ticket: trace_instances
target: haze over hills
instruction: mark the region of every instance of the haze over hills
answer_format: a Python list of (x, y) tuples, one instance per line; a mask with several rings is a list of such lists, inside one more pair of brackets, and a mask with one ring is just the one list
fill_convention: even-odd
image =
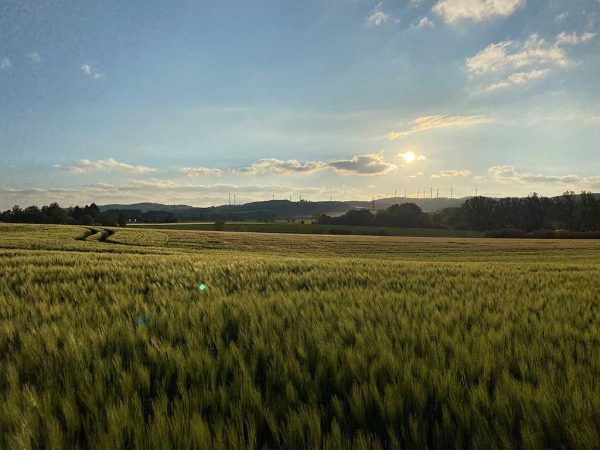
[[(446, 208), (459, 207), (470, 197), (465, 197), (452, 199), (444, 197), (432, 198), (389, 197), (377, 199), (372, 201), (306, 201), (272, 200), (246, 203), (239, 205), (227, 204), (208, 207), (194, 207), (187, 205), (171, 205), (149, 202), (130, 204), (109, 204), (100, 206), (101, 212), (118, 211), (133, 219), (140, 214), (155, 211), (166, 213), (180, 221), (203, 220), (281, 220), (311, 218), (318, 214), (341, 215), (352, 209), (365, 209), (375, 211), (383, 210), (395, 204), (414, 203), (427, 213), (437, 212)], [(596, 198), (600, 198), (600, 193), (591, 194)]]
[(368, 201), (306, 201), (272, 200), (248, 203), (240, 205), (224, 205), (209, 207), (194, 207), (186, 205), (168, 205), (156, 203), (139, 203), (127, 205), (113, 204), (99, 206), (102, 211), (167, 211), (175, 215), (179, 220), (210, 219), (220, 216), (225, 218), (248, 219), (273, 219), (304, 218), (311, 217), (317, 214), (342, 214), (352, 209), (360, 209), (379, 210), (384, 209), (394, 204), (415, 203), (425, 212), (435, 212), (444, 208), (460, 206), (467, 198), (450, 199), (446, 198), (421, 199), (398, 197), (391, 197)]

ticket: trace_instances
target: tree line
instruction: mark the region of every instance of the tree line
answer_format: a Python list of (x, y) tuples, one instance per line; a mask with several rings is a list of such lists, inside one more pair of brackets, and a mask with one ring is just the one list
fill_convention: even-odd
[(569, 233), (596, 232), (600, 231), (600, 199), (587, 191), (577, 195), (573, 192), (565, 192), (562, 196), (551, 198), (540, 196), (534, 193), (524, 198), (495, 198), (480, 196), (469, 198), (461, 207), (447, 208), (435, 213), (424, 213), (417, 204), (407, 203), (393, 206), (374, 213), (368, 210), (352, 210), (337, 217), (321, 214), (316, 216), (316, 222), (320, 224), (364, 226), (378, 226), (412, 228), (442, 228), (494, 232), (499, 236), (513, 234), (517, 236), (543, 231), (560, 231)]
[(125, 216), (106, 213), (102, 213), (99, 208), (95, 203), (81, 207), (77, 206), (66, 209), (60, 207), (58, 203), (54, 202), (47, 206), (38, 207), (34, 205), (23, 209), (16, 205), (11, 209), (0, 213), (0, 222), (19, 223), (60, 224), (99, 225), (108, 226), (125, 225), (127, 220)]
[(102, 213), (95, 203), (81, 207), (79, 205), (65, 209), (55, 202), (40, 208), (36, 206), (30, 206), (23, 209), (16, 205), (11, 209), (0, 213), (0, 222), (17, 223), (60, 224), (118, 226), (124, 226), (130, 219), (139, 222), (177, 222), (177, 218), (173, 213), (165, 211), (149, 211), (143, 212), (139, 210), (109, 210)]
[(334, 217), (324, 214), (320, 214), (316, 216), (316, 222), (320, 224), (337, 225), (370, 226), (400, 227), (405, 228), (420, 228), (435, 227), (430, 216), (424, 213), (418, 205), (411, 203), (405, 203), (398, 205), (393, 205), (384, 210), (378, 211), (374, 214), (370, 211), (365, 209), (359, 210), (351, 210), (339, 216)]
[(540, 196), (534, 193), (524, 198), (502, 198), (498, 199), (480, 196), (471, 198), (465, 201), (459, 211), (442, 211), (439, 218), (445, 221), (447, 226), (465, 226), (473, 230), (485, 231), (500, 230), (520, 230), (524, 232), (538, 232), (542, 230), (560, 230), (566, 232), (595, 232), (600, 231), (600, 199), (588, 192), (583, 192), (577, 196), (574, 192), (565, 192), (562, 196), (551, 198)]

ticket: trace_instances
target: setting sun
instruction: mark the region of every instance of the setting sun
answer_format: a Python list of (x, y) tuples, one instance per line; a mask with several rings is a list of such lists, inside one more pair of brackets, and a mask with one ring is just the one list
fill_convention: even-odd
[(415, 153), (411, 151), (409, 151), (401, 155), (404, 161), (408, 164), (409, 164), (415, 161), (416, 157)]

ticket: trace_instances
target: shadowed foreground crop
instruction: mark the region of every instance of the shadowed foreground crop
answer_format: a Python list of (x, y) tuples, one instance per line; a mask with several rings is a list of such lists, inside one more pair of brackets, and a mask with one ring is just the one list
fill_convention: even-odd
[(0, 224), (0, 448), (360, 448), (594, 448), (600, 437), (600, 241), (533, 241), (472, 239), (265, 235), (163, 230), (91, 230), (81, 227)]

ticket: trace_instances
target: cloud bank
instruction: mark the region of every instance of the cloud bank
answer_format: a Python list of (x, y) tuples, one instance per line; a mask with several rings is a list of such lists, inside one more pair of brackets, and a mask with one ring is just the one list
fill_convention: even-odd
[(344, 186), (334, 187), (294, 187), (277, 184), (261, 184), (245, 185), (220, 183), (212, 184), (203, 184), (181, 183), (158, 179), (130, 180), (123, 184), (112, 184), (100, 183), (89, 185), (65, 188), (0, 189), (0, 211), (9, 208), (16, 203), (23, 206), (48, 204), (57, 200), (63, 207), (94, 202), (98, 204), (152, 202), (167, 204), (188, 204), (194, 206), (206, 206), (226, 204), (228, 200), (228, 193), (235, 194), (239, 203), (270, 200), (274, 194), (275, 199), (289, 199), (298, 200), (299, 196), (308, 200), (328, 200), (331, 196), (335, 199), (367, 199), (370, 195), (360, 190)]
[(307, 174), (330, 169), (341, 175), (354, 175), (358, 176), (373, 175), (384, 175), (397, 167), (393, 164), (385, 162), (382, 155), (377, 153), (362, 155), (356, 155), (351, 158), (333, 161), (315, 161), (301, 162), (297, 160), (280, 160), (273, 158), (260, 159), (245, 167), (230, 169), (226, 169), (199, 167), (188, 167), (180, 169), (179, 172), (190, 176), (241, 175), (280, 175)]
[(107, 158), (109, 159), (93, 161), (86, 159), (82, 159), (77, 163), (67, 168), (70, 171), (74, 173), (86, 173), (94, 171), (106, 171), (115, 170), (133, 173), (148, 173), (157, 171), (155, 169), (140, 165), (135, 166), (122, 162), (117, 161), (111, 158)]

